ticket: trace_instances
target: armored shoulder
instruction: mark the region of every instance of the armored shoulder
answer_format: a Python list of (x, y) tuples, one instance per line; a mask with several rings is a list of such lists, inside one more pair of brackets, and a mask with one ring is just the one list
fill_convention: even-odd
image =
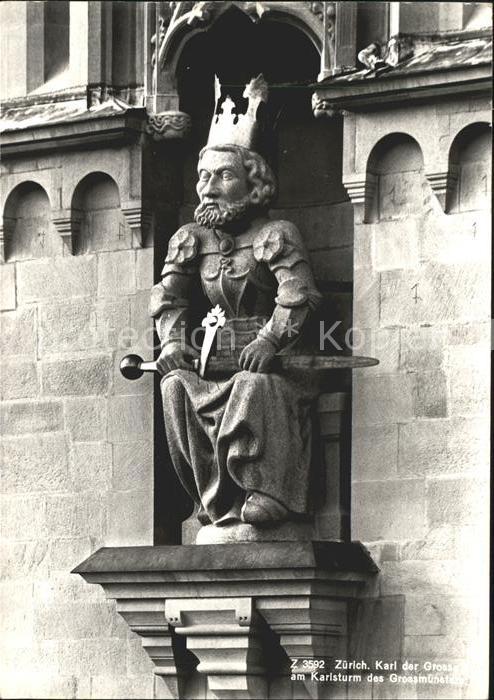
[(272, 268), (281, 266), (290, 268), (300, 261), (307, 261), (308, 258), (306, 250), (299, 231), (295, 225), (289, 221), (279, 220), (277, 221), (271, 221), (264, 225), (255, 238), (253, 244), (253, 253), (256, 260), (260, 262), (265, 262)]
[(168, 245), (168, 252), (165, 261), (165, 270), (169, 265), (176, 266), (180, 266), (189, 264), (197, 257), (200, 246), (199, 226), (194, 223), (183, 225), (171, 238)]

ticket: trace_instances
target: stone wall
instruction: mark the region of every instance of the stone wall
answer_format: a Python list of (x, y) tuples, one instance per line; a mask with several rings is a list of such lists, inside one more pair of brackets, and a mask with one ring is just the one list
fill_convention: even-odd
[[(346, 154), (347, 177), (351, 172), (352, 155), (358, 168), (366, 168), (366, 204), (357, 205), (358, 222), (355, 227), (354, 321), (359, 352), (380, 358), (378, 368), (355, 371), (353, 396), (352, 537), (366, 542), (382, 571), (374, 593), (380, 598), (364, 606), (362, 634), (354, 649), (371, 657), (459, 664), (468, 679), (464, 687), (374, 686), (372, 697), (486, 697), (487, 618), (479, 601), (487, 601), (488, 519), (490, 296), (490, 149), (486, 105), (479, 100), (457, 101), (356, 117), (354, 151)], [(426, 174), (447, 169), (448, 188), (440, 203)]]
[[(101, 546), (153, 544), (153, 411), (152, 382), (149, 376), (133, 384), (120, 377), (118, 362), (130, 350), (152, 356), (152, 327), (146, 312), (149, 289), (153, 281), (153, 248), (138, 248), (120, 204), (133, 196), (131, 181), (136, 174), (135, 154), (128, 147), (5, 162), (3, 169), (5, 261), (1, 266), (1, 372), (2, 476), (1, 480), (2, 608), (1, 692), (3, 697), (154, 697), (152, 665), (141, 646), (98, 587), (89, 586), (69, 571)], [(69, 235), (63, 239), (54, 223), (61, 208), (72, 212)]]

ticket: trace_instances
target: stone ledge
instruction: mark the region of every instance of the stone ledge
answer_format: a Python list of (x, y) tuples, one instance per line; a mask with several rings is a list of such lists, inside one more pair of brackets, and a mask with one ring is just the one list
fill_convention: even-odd
[[(107, 597), (116, 601), (116, 610), (141, 639), (143, 647), (153, 662), (155, 674), (162, 678), (173, 698), (190, 700), (194, 685), (201, 675), (207, 684), (209, 697), (227, 700), (269, 698), (270, 678), (280, 678), (290, 684), (290, 660), (347, 658), (348, 654), (352, 602), (364, 594), (378, 568), (360, 542), (264, 542), (232, 544), (101, 548), (73, 570), (88, 582), (101, 584)], [(303, 696), (313, 699), (327, 697), (322, 685), (309, 682), (301, 678)]]
[(378, 570), (364, 546), (359, 542), (278, 542), (244, 543), (213, 545), (182, 545), (100, 548), (71, 572), (82, 575), (125, 572), (160, 573), (194, 572), (200, 577), (203, 572), (211, 571), (220, 572), (239, 572), (245, 570), (288, 570), (315, 569), (335, 573), (341, 572), (374, 573)]

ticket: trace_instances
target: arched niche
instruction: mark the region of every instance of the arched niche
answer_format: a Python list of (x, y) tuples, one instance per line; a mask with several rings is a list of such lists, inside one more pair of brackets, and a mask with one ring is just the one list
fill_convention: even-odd
[(72, 219), (79, 221), (78, 233), (74, 242), (74, 253), (79, 254), (91, 252), (120, 250), (132, 247), (131, 231), (121, 211), (119, 190), (116, 182), (111, 176), (103, 172), (94, 172), (85, 176), (76, 186), (72, 199)]
[(181, 109), (193, 118), (184, 170), (184, 215), (190, 218), (198, 199), (195, 191), (197, 154), (206, 143), (214, 106), (214, 74), (218, 75), (223, 88), (223, 95), (228, 93), (242, 105), (242, 93), (246, 83), (255, 75), (263, 73), (269, 85), (269, 102), (267, 108), (267, 121), (276, 126), (264, 140), (263, 151), (276, 172), (279, 184), (279, 194), (276, 206), (281, 209), (289, 208), (296, 213), (299, 206), (321, 205), (347, 199), (341, 183), (342, 124), (340, 119), (325, 122), (313, 119), (311, 108), (311, 85), (317, 78), (320, 60), (319, 53), (307, 35), (292, 25), (272, 19), (255, 23), (233, 5), (207, 31), (195, 35), (183, 49), (177, 69), (177, 80)]
[(3, 236), (4, 260), (13, 261), (55, 256), (62, 254), (62, 242), (51, 220), (51, 209), (49, 197), (44, 188), (34, 181), (26, 181), (16, 186), (7, 197), (3, 213)]
[[(172, 99), (166, 109), (171, 109), (174, 95), (178, 95), (176, 76), (178, 72), (178, 67), (189, 42), (201, 34), (207, 32), (225, 17), (235, 13), (252, 25), (264, 25), (272, 22), (281, 23), (294, 27), (311, 42), (319, 57), (323, 51), (325, 26), (323, 20), (324, 4), (295, 2), (290, 3), (270, 2), (259, 3), (245, 2), (217, 2), (211, 3), (185, 3), (180, 3), (173, 8), (159, 9), (162, 35), (158, 57), (158, 72), (153, 80), (157, 80), (158, 93), (166, 94)], [(332, 31), (334, 9), (332, 5), (327, 9), (328, 17), (327, 32)], [(155, 32), (156, 25), (154, 13), (150, 12), (151, 34)], [(277, 45), (272, 45), (272, 51), (277, 52)]]
[(467, 126), (458, 133), (451, 146), (449, 156), (449, 172), (453, 183), (448, 194), (446, 205), (446, 212), (453, 213), (489, 209), (491, 200), (491, 143), (492, 137), (490, 125), (485, 122), (479, 122)]
[(367, 200), (365, 221), (372, 222), (387, 220), (397, 220), (416, 216), (422, 209), (424, 198), (424, 187), (425, 181), (423, 155), (419, 144), (414, 138), (405, 133), (394, 133), (386, 136), (374, 146), (368, 158), (366, 178), (366, 186), (370, 191), (370, 195)]

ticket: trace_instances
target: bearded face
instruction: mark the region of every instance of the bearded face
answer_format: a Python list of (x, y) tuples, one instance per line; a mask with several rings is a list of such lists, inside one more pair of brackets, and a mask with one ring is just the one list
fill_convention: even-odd
[(216, 227), (220, 228), (229, 223), (243, 218), (252, 205), (246, 171), (241, 158), (237, 153), (226, 151), (217, 151), (209, 148), (203, 155), (199, 163), (198, 173), (199, 177), (196, 189), (201, 202), (195, 211), (194, 217), (196, 222), (210, 228)]

